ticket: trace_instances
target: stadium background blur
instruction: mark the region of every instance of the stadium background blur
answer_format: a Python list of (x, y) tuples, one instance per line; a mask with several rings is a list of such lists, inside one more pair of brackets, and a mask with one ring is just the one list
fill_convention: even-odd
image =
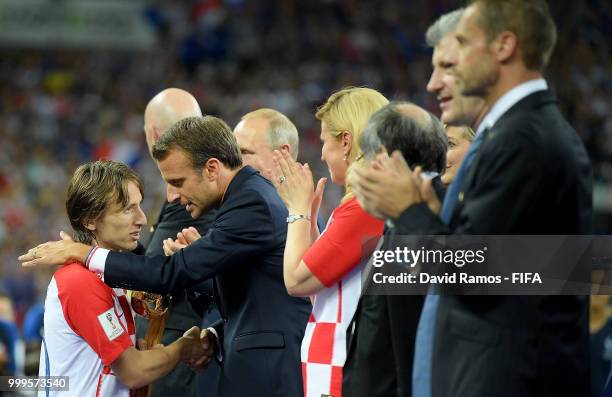
[[(143, 132), (143, 111), (148, 99), (165, 87), (180, 87), (194, 94), (206, 114), (222, 117), (233, 128), (242, 114), (259, 107), (272, 107), (288, 115), (300, 132), (300, 161), (310, 163), (317, 178), (328, 173), (320, 158), (319, 125), (313, 114), (331, 92), (347, 85), (366, 86), (377, 89), (391, 99), (409, 99), (439, 114), (436, 98), (424, 91), (431, 72), (431, 50), (424, 45), (424, 30), (440, 15), (464, 4), (449, 0), (378, 1), (332, 0), (295, 1), (283, 0), (216, 0), (121, 2), (50, 0), (2, 0), (0, 8), (0, 92), (0, 298), (8, 296), (0, 306), (0, 317), (10, 317), (22, 339), (31, 331), (22, 329), (26, 313), (34, 304), (42, 302), (51, 272), (22, 270), (15, 257), (33, 245), (57, 237), (59, 229), (69, 230), (64, 205), (66, 182), (78, 164), (91, 159), (110, 158), (123, 161), (134, 167), (145, 180), (144, 208), (152, 225), (165, 192), (155, 165), (148, 155)], [(608, 233), (612, 228), (612, 5), (606, 0), (549, 1), (558, 27), (559, 40), (546, 77), (559, 98), (562, 111), (581, 136), (591, 156), (595, 177), (596, 233)], [(81, 18), (89, 7), (103, 3), (119, 8), (97, 13), (96, 32)], [(341, 190), (328, 185), (323, 210), (326, 218), (341, 198)], [(42, 15), (71, 25), (68, 36), (44, 25)], [(139, 34), (123, 27), (134, 23), (139, 26)]]

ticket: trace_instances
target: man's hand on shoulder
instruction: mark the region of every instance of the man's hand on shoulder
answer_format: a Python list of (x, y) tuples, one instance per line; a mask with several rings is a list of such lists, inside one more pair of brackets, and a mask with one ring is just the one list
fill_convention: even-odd
[(75, 242), (67, 233), (60, 231), (61, 240), (47, 242), (39, 245), (31, 249), (25, 254), (17, 257), (24, 267), (30, 267), (50, 265), (61, 265), (71, 261), (84, 261), (91, 248), (91, 246)]

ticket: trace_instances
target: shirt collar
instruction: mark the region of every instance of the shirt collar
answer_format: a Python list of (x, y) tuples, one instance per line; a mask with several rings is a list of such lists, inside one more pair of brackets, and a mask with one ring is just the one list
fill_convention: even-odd
[(521, 84), (513, 88), (507, 92), (500, 98), (497, 101), (481, 122), (476, 133), (478, 135), (484, 130), (493, 126), (501, 116), (507, 112), (514, 105), (524, 98), (535, 92), (540, 91), (547, 90), (548, 86), (546, 82), (543, 78), (538, 78)]

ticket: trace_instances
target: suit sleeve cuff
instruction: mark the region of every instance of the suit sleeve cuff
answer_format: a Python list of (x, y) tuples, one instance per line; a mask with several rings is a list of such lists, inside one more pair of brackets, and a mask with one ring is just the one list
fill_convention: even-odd
[(427, 234), (440, 234), (447, 230), (447, 227), (442, 224), (437, 215), (431, 212), (426, 203), (420, 203), (409, 207), (394, 221), (395, 229), (398, 234), (410, 235)]
[(215, 342), (214, 340), (215, 346), (215, 357), (216, 359), (220, 364), (223, 360), (223, 353), (221, 344), (219, 342), (219, 336), (216, 330), (212, 327), (208, 327), (207, 330), (212, 333), (215, 337)]
[(89, 259), (86, 264), (86, 267), (92, 272), (100, 274), (104, 274), (105, 268), (105, 264), (108, 254), (110, 250), (102, 248), (96, 247), (91, 254)]

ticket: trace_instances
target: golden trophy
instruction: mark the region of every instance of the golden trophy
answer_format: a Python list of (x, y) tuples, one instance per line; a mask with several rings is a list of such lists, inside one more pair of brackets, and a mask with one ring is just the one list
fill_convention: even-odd
[[(162, 295), (153, 293), (138, 291), (131, 291), (131, 306), (135, 313), (148, 319), (148, 325), (144, 340), (145, 344), (144, 349), (147, 350), (160, 343), (163, 333), (168, 312), (172, 299), (172, 295)], [(146, 385), (136, 390), (133, 395), (136, 397), (149, 397), (151, 393), (150, 385)]]

